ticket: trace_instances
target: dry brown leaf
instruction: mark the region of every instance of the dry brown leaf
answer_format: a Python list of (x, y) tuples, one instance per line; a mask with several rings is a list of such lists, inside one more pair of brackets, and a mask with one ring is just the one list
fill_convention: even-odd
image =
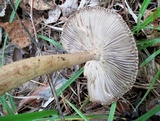
[[(20, 23), (18, 20), (10, 23), (7, 22), (5, 23), (0, 23), (0, 27), (1, 25), (9, 35), (9, 36), (13, 42), (14, 43), (20, 47), (21, 48), (27, 47), (31, 42), (30, 43), (30, 39), (27, 35), (25, 31), (20, 24)], [(30, 33), (32, 32), (31, 23), (28, 21), (23, 21), (24, 26), (27, 28)]]
[[(38, 10), (45, 10), (54, 9), (52, 8), (56, 7), (56, 5), (54, 1), (55, 0), (50, 1), (42, 0), (33, 0), (33, 8), (37, 9)], [(31, 7), (31, 4), (32, 0), (23, 0), (24, 5), (25, 4), (29, 4)]]

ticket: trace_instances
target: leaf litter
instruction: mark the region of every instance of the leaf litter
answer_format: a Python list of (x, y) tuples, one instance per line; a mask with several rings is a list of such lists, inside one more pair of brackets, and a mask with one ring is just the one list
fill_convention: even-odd
[[(20, 24), (18, 20), (15, 21), (10, 23), (6, 22), (7, 23), (0, 23), (0, 26), (4, 28), (4, 29), (9, 35), (9, 36), (13, 43), (15, 43), (18, 47), (23, 48), (29, 46), (31, 42), (30, 43), (30, 39), (25, 32), (23, 28)], [(28, 29), (31, 34), (32, 32), (32, 27), (30, 21), (24, 20), (26, 21), (22, 21), (22, 22), (27, 29)]]
[[(62, 29), (64, 24), (67, 20), (69, 16), (76, 12), (77, 10), (82, 8), (86, 6), (99, 6), (109, 8), (114, 10), (120, 14), (126, 22), (131, 24), (132, 28), (137, 22), (137, 14), (142, 4), (141, 1), (128, 0), (124, 0), (124, 2), (117, 0), (107, 0), (109, 1), (101, 0), (55, 0), (57, 1), (51, 0), (33, 0), (29, 1), (25, 0), (22, 0), (20, 8), (17, 12), (20, 17), (22, 21), (33, 37), (34, 37), (33, 30), (33, 24), (30, 20), (30, 15), (31, 5), (33, 8), (33, 13), (34, 25), (36, 29), (37, 34), (43, 35), (56, 41), (59, 42)], [(160, 81), (158, 78), (156, 85), (154, 85), (154, 89), (150, 92), (148, 96), (141, 106), (135, 112), (135, 107), (138, 103), (148, 88), (156, 73), (160, 66), (160, 57), (159, 55), (145, 67), (140, 68), (136, 83), (133, 88), (120, 99), (118, 101), (117, 107), (115, 115), (123, 118), (133, 120), (137, 118), (158, 104), (159, 104), (159, 93), (160, 95), (159, 82)], [(12, 23), (5, 22), (1, 22), (0, 24), (3, 28), (5, 33), (6, 31), (9, 35), (9, 40), (12, 40), (7, 42), (7, 46), (5, 54), (5, 58), (8, 58), (8, 64), (12, 61), (18, 60), (36, 56), (40, 54), (37, 49), (37, 45), (40, 50), (42, 55), (65, 53), (51, 43), (47, 42), (42, 39), (38, 38), (38, 45), (32, 42), (26, 34), (24, 30), (19, 23), (16, 17)], [(48, 82), (48, 78), (44, 75), (22, 85), (16, 89), (11, 90), (16, 103), (18, 113), (34, 111), (43, 110), (42, 106), (48, 109), (56, 109), (56, 103), (52, 95)], [(78, 107), (83, 113), (88, 114), (104, 114), (108, 113), (110, 106), (89, 102), (89, 100), (83, 108), (83, 104), (88, 98), (86, 79), (83, 75), (79, 75), (81, 76), (62, 93), (64, 98), (68, 100)], [(72, 68), (64, 69), (55, 73), (51, 74), (54, 81), (53, 82), (57, 89), (63, 85), (77, 70), (77, 66)], [(64, 102), (63, 98), (59, 97), (61, 108), (64, 115), (74, 115), (74, 110)], [(150, 37), (154, 38), (158, 37), (152, 32), (148, 32), (144, 28), (144, 31), (140, 31), (139, 35), (135, 35), (136, 41)], [(143, 21), (151, 14), (159, 3), (160, 1), (152, 0), (143, 17)], [(157, 45), (140, 52), (140, 62), (142, 62), (152, 53), (155, 48), (160, 48), (160, 46)], [(14, 53), (15, 48), (19, 48), (21, 53), (18, 52)], [(157, 114), (149, 120), (153, 121), (154, 118), (158, 119)], [(55, 74), (61, 77), (55, 81)], [(2, 10), (2, 14), (5, 16), (3, 11), (9, 10), (7, 8)], [(78, 69), (84, 65), (78, 65)], [(11, 57), (19, 58), (14, 60)], [(18, 55), (22, 57), (14, 57)], [(0, 53), (3, 52), (1, 48)], [(151, 22), (150, 25), (154, 25)], [(2, 49), (3, 40), (1, 46)], [(3, 39), (4, 37), (4, 32), (3, 34)], [(128, 16), (129, 22), (127, 19)], [(24, 97), (28, 97), (27, 99)]]

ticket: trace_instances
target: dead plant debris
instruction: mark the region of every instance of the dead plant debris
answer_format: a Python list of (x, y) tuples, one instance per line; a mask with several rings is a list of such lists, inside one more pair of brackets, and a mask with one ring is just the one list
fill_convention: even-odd
[[(26, 46), (30, 45), (31, 41), (30, 43), (30, 39), (26, 33), (24, 29), (20, 24), (19, 20), (17, 20), (15, 21), (10, 23), (8, 22), (4, 23), (0, 23), (0, 26), (4, 28), (4, 29), (9, 35), (9, 37), (12, 41), (14, 43), (19, 47), (21, 48), (28, 47)], [(27, 20), (23, 21), (22, 22), (27, 29), (28, 29), (30, 33), (32, 33), (32, 29), (31, 22)]]
[[(34, 32), (38, 35), (46, 36), (51, 39), (56, 40), (56, 42), (60, 42), (61, 34), (63, 30), (63, 26), (68, 19), (68, 17), (72, 16), (76, 11), (84, 7), (89, 6), (99, 6), (107, 8), (112, 9), (121, 15), (130, 28), (131, 30), (137, 23), (137, 16), (140, 9), (142, 5), (142, 0), (73, 0), (22, 0), (21, 4), (16, 12), (17, 12), (21, 20), (24, 25), (28, 30), (33, 38), (37, 39), (36, 44), (30, 41), (29, 35), (27, 35), (16, 17), (14, 21), (10, 23), (8, 22), (2, 24), (2, 20), (4, 21), (6, 15), (4, 12), (10, 13), (10, 7), (8, 10), (9, 4), (4, 3), (1, 5), (3, 8), (0, 12), (1, 16), (0, 21), (1, 21), (0, 26), (6, 30), (1, 33), (2, 39), (0, 46), (0, 59), (2, 58), (3, 46), (4, 42), (5, 32), (7, 32), (11, 41), (7, 41), (6, 49), (5, 53), (5, 57), (9, 62), (13, 62), (12, 56), (17, 56), (13, 53), (16, 45), (22, 51), (20, 59), (30, 58), (39, 55), (57, 54), (64, 53), (66, 51), (41, 38), (35, 38)], [(156, 73), (160, 67), (160, 55), (157, 55), (147, 66), (143, 67), (139, 67), (139, 72), (137, 77), (136, 82), (131, 90), (125, 94), (122, 98), (118, 100), (115, 115), (119, 117), (114, 121), (125, 120), (134, 120), (147, 112), (159, 104), (160, 90), (160, 77), (157, 81), (153, 88), (148, 95), (143, 103), (135, 111), (135, 108), (149, 87)], [(16, 105), (17, 111), (19, 114), (21, 113), (38, 111), (44, 109), (56, 109), (56, 102), (53, 97), (51, 91), (50, 87), (48, 83), (48, 77), (44, 75), (29, 82), (11, 91)], [(90, 102), (88, 98), (87, 81), (82, 73), (62, 94), (62, 96), (58, 98), (60, 105), (62, 111), (65, 116), (70, 115), (74, 115), (75, 111), (66, 103), (64, 99), (68, 100), (76, 106), (79, 110), (85, 114), (102, 114), (109, 115), (110, 106)], [(51, 74), (51, 78), (53, 82), (58, 90), (70, 77), (74, 75), (76, 71), (80, 69), (84, 65), (77, 65), (77, 66), (59, 71)], [(160, 38), (160, 34), (159, 30), (155, 29), (156, 30), (144, 28), (138, 34), (134, 34), (137, 43), (138, 42), (145, 39), (149, 41), (149, 40), (153, 39)], [(155, 44), (139, 52), (139, 63), (143, 62), (148, 56), (152, 54), (155, 50), (160, 49), (160, 44)], [(150, 16), (160, 4), (160, 0), (151, 0), (151, 1), (144, 14), (142, 21), (146, 20), (148, 16)], [(149, 24), (149, 27), (155, 26), (158, 27), (160, 26), (160, 19), (156, 17), (155, 21)], [(148, 121), (159, 121), (160, 116), (157, 112), (157, 114), (151, 117)], [(3, 109), (0, 103), (0, 111), (3, 115), (7, 115), (6, 110)], [(33, 18), (31, 18), (31, 8), (33, 8), (32, 15), (33, 13)], [(29, 22), (33, 19), (34, 23)], [(33, 88), (26, 87), (28, 86)]]

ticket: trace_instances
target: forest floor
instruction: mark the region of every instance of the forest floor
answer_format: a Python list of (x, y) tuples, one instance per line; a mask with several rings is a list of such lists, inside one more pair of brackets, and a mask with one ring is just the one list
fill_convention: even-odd
[[(0, 28), (0, 58), (1, 66), (20, 60), (38, 56), (56, 54), (62, 54), (66, 53), (61, 44), (61, 36), (64, 24), (68, 21), (69, 17), (74, 14), (80, 9), (87, 6), (99, 6), (105, 8), (111, 9), (118, 13), (124, 20), (133, 34), (137, 45), (139, 57), (139, 61), (138, 74), (135, 82), (131, 90), (126, 93), (121, 98), (117, 100), (115, 109), (110, 105), (103, 105), (99, 103), (91, 102), (89, 99), (87, 87), (87, 80), (83, 73), (83, 64), (57, 71), (50, 74), (41, 76), (27, 82), (16, 88), (15, 88), (0, 99), (0, 112), (1, 116), (6, 116), (10, 114), (17, 114), (37, 112), (41, 110), (57, 110), (59, 114), (61, 111), (67, 120), (81, 120), (85, 119), (84, 114), (89, 119), (100, 121), (101, 120), (107, 120), (109, 114), (113, 109), (114, 121), (127, 121), (143, 119), (145, 114), (150, 115), (148, 121), (160, 121), (160, 107), (158, 112), (154, 112), (153, 109), (160, 105), (160, 50), (160, 0), (150, 0), (146, 1), (140, 0), (65, 0), (14, 0), (1, 0), (0, 6), (1, 10), (0, 25), (3, 28)], [(52, 80), (57, 91), (58, 100), (55, 100), (52, 93), (53, 89), (50, 89), (50, 85), (48, 80)], [(13, 111), (9, 112), (5, 106), (5, 104), (9, 105), (8, 109)], [(21, 24), (22, 22), (26, 29), (23, 28)], [(7, 38), (5, 33), (9, 33)], [(18, 5), (18, 7), (13, 7), (14, 5)], [(14, 10), (17, 14), (13, 14)], [(57, 90), (62, 88), (65, 90)], [(12, 97), (12, 101), (8, 99)], [(73, 107), (77, 107), (76, 111)], [(13, 102), (15, 104), (8, 104)], [(148, 111), (151, 114), (147, 114)], [(3, 102), (4, 100), (8, 103)]]

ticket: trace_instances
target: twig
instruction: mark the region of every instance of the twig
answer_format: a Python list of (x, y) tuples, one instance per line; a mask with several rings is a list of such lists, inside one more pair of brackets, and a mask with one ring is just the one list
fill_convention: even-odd
[(127, 21), (129, 28), (131, 28), (131, 24), (130, 24), (129, 20), (126, 9), (124, 0), (122, 0), (122, 3), (124, 7), (124, 10)]
[(41, 25), (43, 25), (53, 29), (57, 31), (63, 31), (63, 28), (58, 27), (54, 26), (46, 25), (48, 24), (41, 23)]
[[(51, 90), (56, 102), (58, 112), (60, 116), (61, 120), (61, 121), (65, 121), (63, 114), (60, 108), (60, 105), (57, 94), (56, 93), (55, 85), (53, 84), (52, 79), (50, 74), (47, 74), (48, 79)], [(55, 81), (58, 77), (58, 76), (55, 78)]]
[(33, 18), (33, 0), (31, 0), (30, 9), (30, 16), (33, 28), (36, 42), (38, 43), (38, 38), (35, 26)]

